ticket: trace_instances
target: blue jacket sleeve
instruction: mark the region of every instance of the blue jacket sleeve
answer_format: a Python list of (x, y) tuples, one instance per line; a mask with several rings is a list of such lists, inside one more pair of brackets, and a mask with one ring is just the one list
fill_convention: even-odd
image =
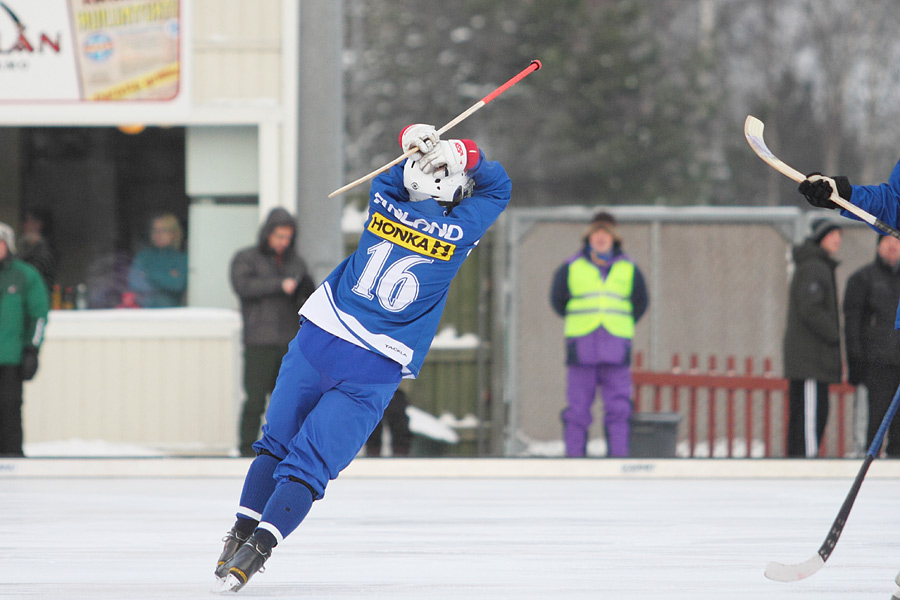
[(453, 209), (453, 215), (470, 220), (483, 232), (487, 230), (506, 208), (511, 198), (512, 183), (507, 173), (499, 162), (486, 160), (482, 151), (478, 165), (467, 173), (475, 182), (474, 194), (470, 197), (462, 200), (458, 206)]
[[(891, 172), (888, 182), (876, 185), (852, 185), (852, 203), (894, 228), (900, 228), (900, 160)], [(841, 215), (851, 218), (858, 219), (854, 214), (842, 208)]]
[(571, 296), (568, 285), (568, 263), (565, 263), (557, 269), (553, 276), (550, 293), (550, 303), (555, 313), (564, 318), (566, 306)]
[(641, 271), (636, 266), (635, 269), (632, 296), (632, 306), (635, 323), (637, 323), (645, 313), (649, 303), (649, 298), (645, 280)]

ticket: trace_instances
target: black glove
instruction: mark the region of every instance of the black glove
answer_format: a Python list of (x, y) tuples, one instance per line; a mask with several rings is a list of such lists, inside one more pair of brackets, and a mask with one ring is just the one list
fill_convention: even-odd
[[(809, 204), (818, 208), (835, 209), (840, 207), (830, 199), (832, 192), (832, 187), (828, 181), (821, 178), (821, 173), (815, 172), (807, 175), (807, 179), (800, 183), (798, 187), (798, 191), (803, 194)], [(831, 178), (835, 181), (836, 190), (839, 196), (847, 201), (851, 201), (852, 191), (851, 184), (846, 176), (835, 176)], [(814, 181), (809, 181), (809, 179), (815, 176), (820, 176)]]
[(20, 376), (23, 381), (30, 381), (35, 375), (38, 368), (38, 348), (28, 347), (23, 349), (23, 353), (20, 365)]

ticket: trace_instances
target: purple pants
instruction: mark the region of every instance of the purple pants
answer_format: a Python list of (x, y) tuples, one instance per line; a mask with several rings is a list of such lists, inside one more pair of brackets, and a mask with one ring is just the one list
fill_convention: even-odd
[(630, 366), (619, 364), (600, 364), (596, 365), (568, 365), (567, 384), (567, 396), (568, 406), (562, 413), (567, 457), (583, 457), (586, 453), (588, 430), (593, 420), (591, 410), (599, 385), (603, 402), (604, 412), (604, 421), (609, 457), (627, 457), (629, 453), (630, 418), (632, 411), (631, 393), (632, 383)]

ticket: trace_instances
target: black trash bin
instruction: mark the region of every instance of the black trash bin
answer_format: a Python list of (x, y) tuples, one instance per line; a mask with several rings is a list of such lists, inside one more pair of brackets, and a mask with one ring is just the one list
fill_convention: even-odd
[(660, 413), (636, 413), (631, 416), (630, 457), (639, 458), (676, 458), (676, 450), (678, 427), (681, 417), (678, 413), (668, 412)]

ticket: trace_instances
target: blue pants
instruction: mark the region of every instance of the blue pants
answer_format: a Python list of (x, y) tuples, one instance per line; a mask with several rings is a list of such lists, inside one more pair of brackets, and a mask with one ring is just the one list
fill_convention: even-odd
[[(313, 488), (319, 499), (323, 496), (326, 487), (356, 456), (382, 418), (384, 412), (399, 384), (400, 367), (396, 363), (396, 381), (384, 383), (384, 372), (374, 372), (381, 368), (378, 364), (369, 379), (375, 382), (365, 382), (367, 371), (364, 366), (354, 372), (351, 380), (335, 378), (325, 372), (329, 364), (351, 365), (387, 359), (333, 337), (305, 323), (285, 353), (266, 414), (266, 423), (262, 429), (262, 438), (252, 446), (257, 450), (265, 450), (281, 460), (274, 473), (276, 480), (283, 481), (292, 476), (303, 480)], [(333, 356), (324, 355), (320, 352), (309, 352), (317, 366), (309, 361), (301, 349), (303, 335), (330, 336), (326, 347), (333, 351)]]

